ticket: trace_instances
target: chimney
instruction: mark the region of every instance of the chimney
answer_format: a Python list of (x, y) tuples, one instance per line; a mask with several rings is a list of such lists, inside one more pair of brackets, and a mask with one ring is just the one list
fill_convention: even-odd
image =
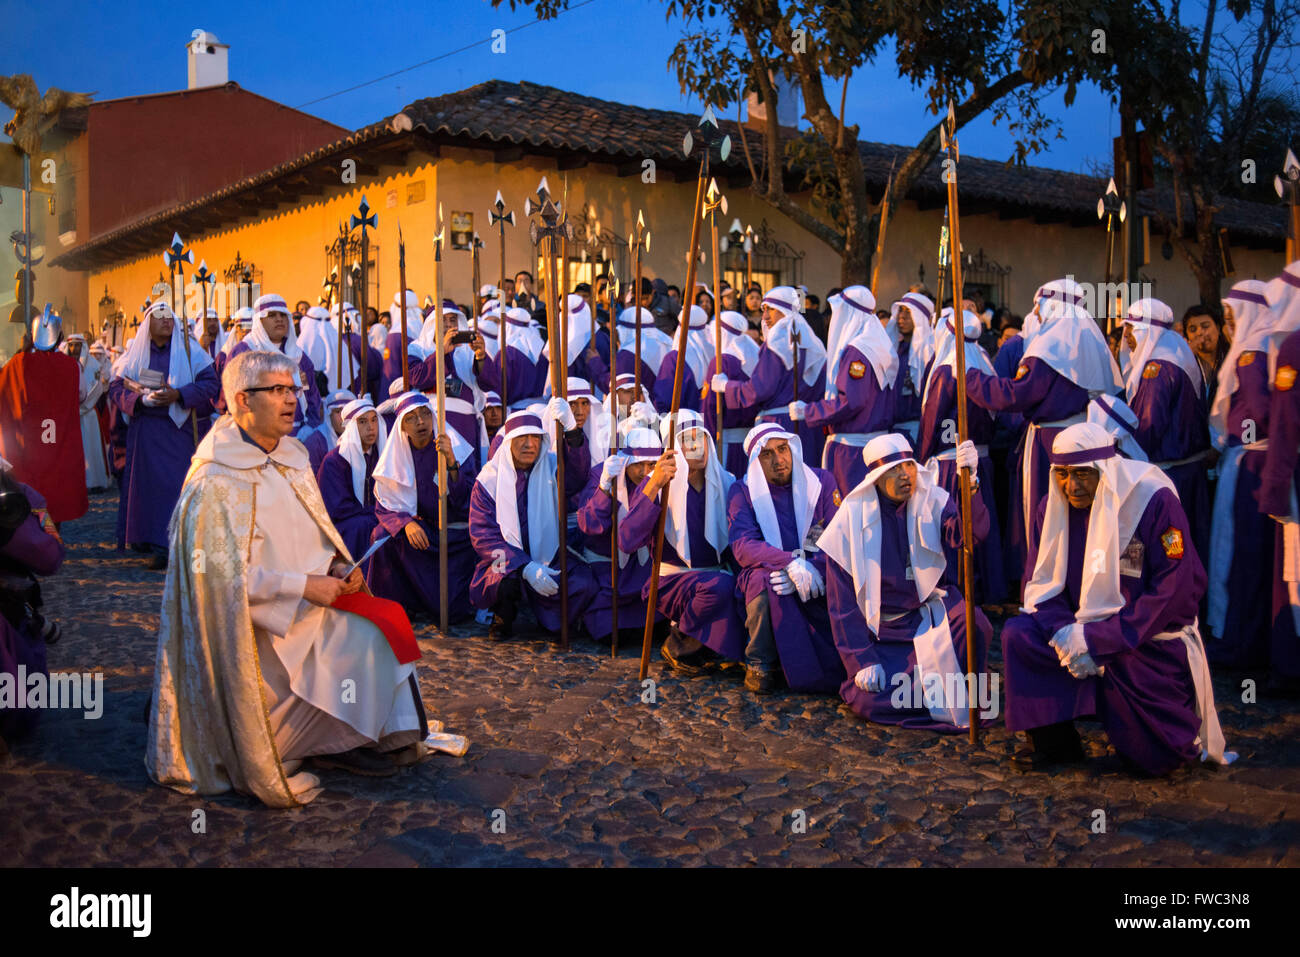
[[(778, 76), (773, 76), (772, 81), (776, 89), (778, 101), (777, 106), (778, 123), (784, 127), (798, 127), (802, 113), (800, 88), (797, 82)], [(758, 93), (751, 89), (746, 96), (747, 118), (744, 124), (748, 127), (762, 128), (765, 124), (767, 116), (767, 104), (759, 102)]]
[(192, 32), (192, 39), (187, 45), (188, 89), (223, 85), (228, 82), (228, 45), (221, 43), (215, 35), (202, 29), (197, 29)]

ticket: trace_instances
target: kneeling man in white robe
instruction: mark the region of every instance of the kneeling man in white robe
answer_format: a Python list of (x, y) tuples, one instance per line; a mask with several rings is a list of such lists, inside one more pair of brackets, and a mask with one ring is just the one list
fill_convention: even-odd
[(320, 793), (320, 779), (300, 770), (304, 758), (313, 757), (315, 764), (381, 777), (418, 758), (427, 728), (412, 669), (419, 653), (405, 613), (396, 604), (356, 593), (363, 583), (323, 505), (302, 444), (290, 437), (297, 399), (294, 361), (274, 352), (252, 351), (234, 357), (223, 371), (223, 391), (230, 414), (219, 419), (196, 451), (169, 529), (171, 561), (164, 590), (146, 763), (151, 779), (185, 793), (216, 794), (234, 789), (280, 808), (307, 803)]

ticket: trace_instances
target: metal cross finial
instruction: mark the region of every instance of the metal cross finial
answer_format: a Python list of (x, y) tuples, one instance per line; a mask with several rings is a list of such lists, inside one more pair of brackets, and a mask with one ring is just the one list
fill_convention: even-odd
[(186, 250), (178, 233), (174, 233), (172, 242), (164, 254), (165, 264), (172, 268), (187, 262), (192, 265), (194, 261), (192, 250)]
[(350, 228), (354, 229), (360, 226), (363, 230), (363, 234), (366, 227), (373, 228), (377, 228), (377, 214), (371, 214), (367, 199), (363, 196), (358, 211), (359, 215), (354, 214), (350, 218)]
[(704, 147), (706, 151), (718, 143), (720, 159), (725, 163), (730, 153), (731, 144), (729, 135), (723, 137), (716, 117), (710, 104), (705, 110), (695, 132), (688, 131), (685, 135), (683, 142), (683, 154), (689, 158), (697, 143)]
[(495, 226), (499, 224), (502, 231), (506, 224), (513, 226), (516, 224), (515, 217), (513, 211), (505, 212), (505, 204), (501, 193), (498, 190), (494, 204), (489, 211), (489, 226)]
[(215, 275), (208, 271), (205, 260), (201, 260), (199, 267), (193, 274), (193, 280), (205, 286), (215, 282)]

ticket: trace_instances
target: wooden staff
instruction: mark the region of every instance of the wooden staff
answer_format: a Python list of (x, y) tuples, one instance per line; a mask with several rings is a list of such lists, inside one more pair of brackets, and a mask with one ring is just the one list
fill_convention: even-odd
[[(720, 195), (717, 189), (716, 180), (711, 180), (706, 197), (706, 206), (711, 226), (711, 251), (713, 279), (714, 302), (713, 315), (715, 347), (715, 372), (721, 372), (722, 346), (722, 336), (720, 316), (720, 276), (719, 239), (716, 215), (718, 208), (726, 215), (727, 207), (725, 197)], [(723, 416), (723, 392), (716, 392), (716, 448), (722, 450)]]
[(504, 280), (506, 276), (504, 230), (506, 225), (516, 225), (513, 211), (506, 212), (504, 201), (499, 190), (494, 205), (489, 212), (490, 225), (496, 225), (499, 233), (500, 277), (498, 288), (498, 299), (500, 303), (500, 310), (498, 318), (498, 333), (499, 339), (498, 358), (500, 394), (504, 416), (509, 414), (509, 397), (507, 379), (507, 358), (508, 324), (506, 313), (507, 305), (504, 289)]
[(890, 214), (892, 187), (892, 179), (894, 164), (891, 159), (891, 169), (882, 201), (876, 246), (871, 281), (871, 291), (874, 299), (877, 295), (879, 287), (879, 280), (885, 243), (885, 236)]
[(404, 392), (409, 391), (410, 386), (408, 350), (407, 303), (406, 297), (407, 293), (404, 240), (400, 226), (400, 219), (397, 224), (399, 236), (399, 254), (400, 316), (402, 388)]
[[(643, 235), (645, 236), (645, 225), (642, 213), (638, 211), (633, 258), (634, 263), (635, 281), (632, 300), (634, 312), (635, 396), (635, 401), (641, 401), (641, 335), (640, 305), (642, 276), (641, 252)], [(611, 359), (616, 365), (616, 357)], [(693, 275), (693, 264), (691, 268)]]
[[(185, 249), (178, 233), (174, 233), (173, 241), (165, 255), (165, 260), (172, 270), (171, 283), (171, 293), (173, 317), (175, 323), (177, 314), (175, 280), (178, 272), (182, 287), (180, 299), (179, 321), (181, 326), (182, 338), (186, 360), (192, 379), (193, 369), (190, 351), (190, 333), (185, 307), (183, 266), (186, 261), (193, 265), (193, 252)], [(192, 429), (192, 434), (196, 450), (199, 442), (195, 409), (189, 408), (189, 417)], [(146, 336), (150, 330), (145, 329)]]
[[(611, 657), (616, 659), (618, 652), (618, 581), (619, 567), (617, 559), (618, 553), (618, 512), (616, 501), (611, 510), (611, 590), (615, 599), (612, 603), (611, 622)], [(611, 420), (610, 455), (618, 454), (619, 444), (618, 417), (617, 374), (616, 362), (609, 363), (609, 396)], [(612, 321), (615, 307), (614, 290), (614, 279), (612, 265), (607, 285), (610, 303), (611, 321), (609, 327), (610, 356), (616, 356), (619, 346), (619, 334), (616, 321)], [(615, 498), (613, 486), (610, 497)]]
[(471, 332), (476, 335), (478, 331), (477, 320), (481, 307), (481, 300), (480, 255), (479, 250), (483, 247), (483, 243), (478, 234), (474, 233), (471, 241), (472, 263), (472, 281), (473, 285), (472, 302)]
[[(437, 435), (442, 438), (446, 433), (446, 376), (443, 337), (443, 314), (441, 294), (442, 250), (445, 230), (441, 202), (438, 211), (437, 231), (434, 237), (435, 267), (433, 277), (436, 369), (437, 381), (436, 395)], [(447, 463), (440, 451), (438, 458), (438, 520), (440, 631), (445, 635), (448, 630), (448, 608), (449, 594), (448, 579), (447, 528), (448, 520)], [(405, 302), (403, 298), (403, 317), (405, 317)]]
[[(647, 613), (640, 661), (639, 680), (645, 680), (648, 670), (653, 634), (667, 513), (664, 490), (660, 490), (659, 497), (661, 506), (654, 539), (653, 560), (648, 596)], [(688, 271), (685, 288), (693, 290), (695, 285), (700, 226), (709, 155), (706, 147), (701, 161), (691, 218), (691, 234), (688, 258)], [(679, 323), (675, 372), (669, 419), (671, 424), (666, 442), (666, 450), (672, 450), (675, 445), (676, 424), (683, 384), (689, 322)], [(612, 559), (617, 562), (617, 553), (613, 553)]]
[[(949, 129), (947, 140), (951, 147), (952, 163), (947, 185), (948, 195), (950, 259), (953, 295), (958, 446), (968, 439), (965, 359), (964, 310), (962, 306), (962, 280), (960, 256), (959, 217), (956, 166), (958, 159), (958, 144), (955, 136), (956, 122), (954, 106), (950, 100), (948, 117)], [(970, 469), (959, 469), (962, 530), (962, 578), (967, 648), (967, 674), (974, 677), (976, 655), (973, 592), (973, 543)], [(967, 689), (970, 744), (978, 744), (978, 717), (973, 682)]]

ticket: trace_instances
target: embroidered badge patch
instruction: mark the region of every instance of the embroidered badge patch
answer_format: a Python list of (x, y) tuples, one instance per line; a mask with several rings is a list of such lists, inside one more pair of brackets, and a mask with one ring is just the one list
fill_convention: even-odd
[(1160, 371), (1159, 363), (1154, 362), (1149, 362), (1144, 368), (1142, 374), (1142, 379), (1154, 379), (1159, 375)]
[(707, 383), (701, 390), (701, 398), (705, 400), (708, 396), (710, 391), (710, 387)]
[(1180, 530), (1171, 526), (1161, 537), (1161, 543), (1167, 558), (1178, 560), (1182, 558), (1184, 554), (1183, 538)]
[(1285, 391), (1289, 390), (1294, 386), (1297, 375), (1297, 371), (1294, 367), (1288, 366), (1280, 366), (1277, 371), (1275, 381), (1275, 388), (1281, 391)]
[(390, 357), (390, 352), (388, 348), (383, 349), (383, 358), (386, 362)]
[(833, 502), (836, 507), (840, 506), (842, 502), (841, 493), (837, 489), (833, 491)]
[(1015, 380), (1019, 380), (1028, 374), (1028, 369), (1024, 364), (1020, 364), (1017, 369), (1015, 376)]
[(850, 377), (854, 379), (861, 379), (865, 375), (866, 369), (865, 363), (860, 361), (854, 361), (850, 363), (848, 372)]
[(1255, 356), (1255, 352), (1251, 351), (1247, 351), (1240, 354), (1237, 363), (1239, 367), (1247, 366), (1253, 363)]

